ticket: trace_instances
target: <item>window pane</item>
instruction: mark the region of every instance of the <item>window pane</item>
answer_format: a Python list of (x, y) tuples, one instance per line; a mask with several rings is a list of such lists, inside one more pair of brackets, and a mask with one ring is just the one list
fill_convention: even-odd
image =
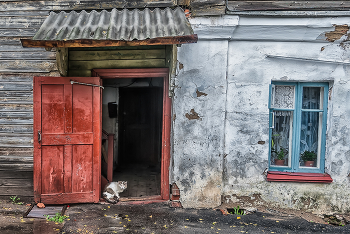
[(318, 167), (319, 163), (319, 159), (320, 139), (322, 128), (322, 123), (320, 123), (320, 119), (322, 119), (322, 112), (302, 112), (301, 124), (300, 145), (300, 166), (313, 167)]
[(275, 85), (274, 88), (273, 93), (273, 97), (272, 104), (273, 108), (290, 109), (294, 109), (294, 86), (287, 86)]
[(291, 156), (290, 158), (292, 146), (292, 131), (293, 111), (274, 111), (274, 128), (272, 129), (271, 146), (271, 165), (276, 166), (290, 166), (291, 160)]
[(322, 93), (323, 95), (323, 88), (319, 87), (304, 87), (303, 90), (303, 94), (302, 109), (322, 109), (321, 96)]

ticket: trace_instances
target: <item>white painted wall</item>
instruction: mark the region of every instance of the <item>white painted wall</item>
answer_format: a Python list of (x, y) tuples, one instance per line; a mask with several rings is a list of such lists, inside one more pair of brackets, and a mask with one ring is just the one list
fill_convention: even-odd
[[(325, 33), (334, 30), (334, 24), (341, 25), (350, 24), (350, 18), (285, 18), (224, 16), (215, 18), (191, 18), (191, 23), (199, 38), (198, 44), (183, 45), (178, 50), (178, 73), (175, 81), (176, 85), (173, 103), (173, 111), (176, 117), (173, 123), (173, 136), (174, 142), (172, 182), (176, 182), (181, 191), (181, 200), (184, 207), (214, 207), (220, 205), (222, 201), (237, 201), (237, 196), (246, 196), (251, 197), (255, 194), (259, 194), (260, 202), (283, 207), (308, 209), (319, 212), (342, 211), (350, 211), (350, 189), (348, 175), (350, 171), (350, 107), (348, 103), (350, 99), (350, 54), (345, 35), (335, 42), (327, 42)], [(289, 183), (266, 182), (263, 173), (268, 166), (268, 104), (269, 86), (272, 80), (295, 81), (316, 81), (329, 82), (331, 90), (329, 99), (326, 151), (326, 170), (335, 181), (331, 184)], [(188, 119), (186, 113), (191, 114), (191, 108), (197, 113), (201, 119)], [(208, 94), (197, 97), (196, 90)], [(265, 141), (265, 145), (260, 145), (257, 141)]]

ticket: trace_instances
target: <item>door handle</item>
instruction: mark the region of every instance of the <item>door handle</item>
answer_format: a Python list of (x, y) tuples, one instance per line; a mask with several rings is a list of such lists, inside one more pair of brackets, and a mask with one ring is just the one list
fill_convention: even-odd
[(38, 131), (38, 143), (42, 142), (41, 141), (41, 133), (39, 129)]

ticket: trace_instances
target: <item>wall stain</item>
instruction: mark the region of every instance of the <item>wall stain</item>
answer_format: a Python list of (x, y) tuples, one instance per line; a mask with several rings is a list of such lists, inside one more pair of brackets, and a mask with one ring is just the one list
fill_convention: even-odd
[(195, 112), (194, 109), (191, 109), (190, 114), (188, 113), (185, 114), (186, 118), (188, 118), (190, 120), (197, 119), (201, 119), (198, 114), (198, 113)]
[(203, 96), (207, 96), (207, 94), (203, 92), (202, 92), (197, 89), (196, 91), (197, 97)]
[(349, 26), (345, 24), (343, 25), (334, 25), (335, 28), (334, 31), (328, 32), (325, 33), (326, 39), (328, 41), (333, 42), (340, 39), (342, 36), (347, 35), (348, 35), (347, 41), (349, 39), (349, 35), (347, 34), (349, 30)]
[(179, 64), (179, 70), (182, 70), (184, 66), (180, 61)]

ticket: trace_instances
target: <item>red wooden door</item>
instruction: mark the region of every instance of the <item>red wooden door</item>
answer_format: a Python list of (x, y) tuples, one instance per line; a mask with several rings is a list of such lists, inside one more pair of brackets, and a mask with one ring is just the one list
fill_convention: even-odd
[(98, 202), (100, 196), (101, 156), (101, 92), (99, 87), (74, 83), (70, 83), (73, 81), (88, 84), (100, 85), (100, 77), (86, 77), (82, 78), (72, 77), (34, 77), (34, 198), (36, 202), (42, 202), (48, 204), (83, 203), (94, 202)]

